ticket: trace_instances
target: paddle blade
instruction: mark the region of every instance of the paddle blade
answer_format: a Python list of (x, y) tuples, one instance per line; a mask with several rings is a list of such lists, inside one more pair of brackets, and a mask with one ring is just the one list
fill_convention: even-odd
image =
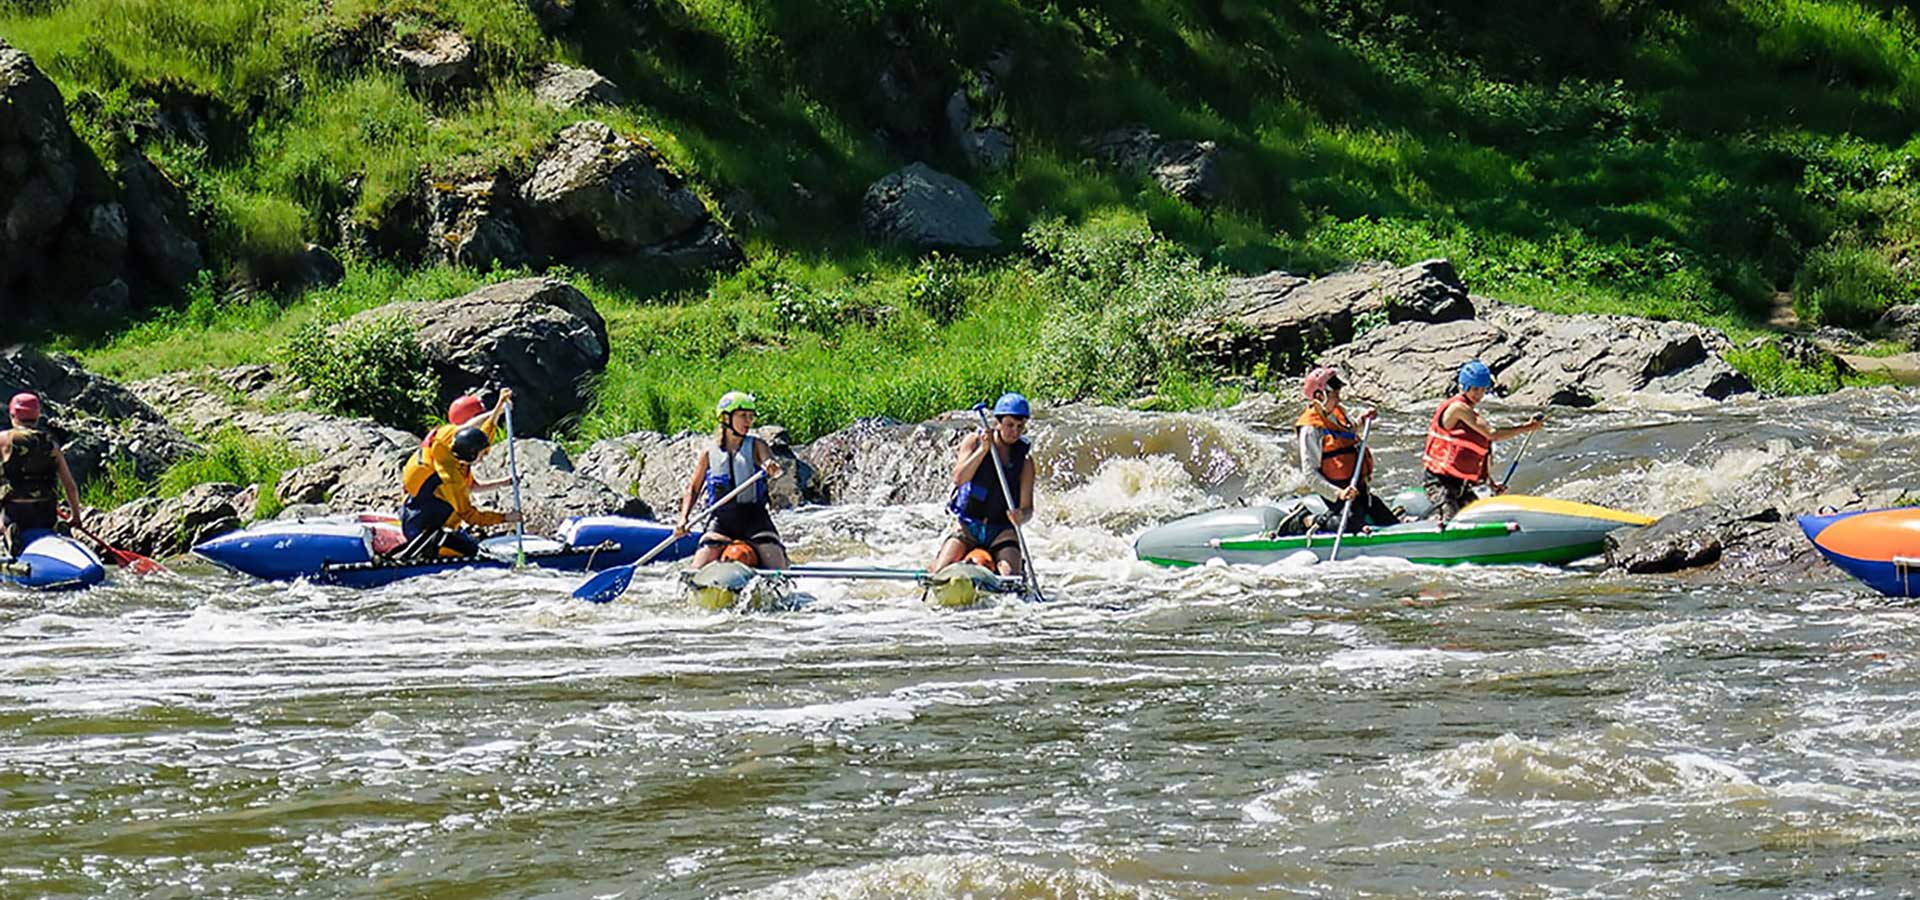
[(115, 548), (108, 548), (111, 560), (117, 565), (140, 575), (163, 574), (169, 573), (166, 568), (155, 560), (133, 552)]
[(626, 591), (633, 577), (635, 566), (627, 565), (608, 569), (593, 575), (572, 592), (573, 597), (595, 603), (607, 603), (617, 598)]

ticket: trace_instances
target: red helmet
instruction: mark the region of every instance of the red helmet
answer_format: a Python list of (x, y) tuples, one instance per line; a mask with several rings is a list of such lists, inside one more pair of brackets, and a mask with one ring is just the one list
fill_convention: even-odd
[(965, 556), (963, 562), (991, 569), (994, 561), (990, 553), (981, 547), (970, 550)]
[(13, 396), (9, 404), (9, 413), (12, 419), (23, 421), (35, 421), (39, 419), (42, 413), (40, 398), (36, 394), (29, 392), (22, 392)]
[(1313, 370), (1306, 376), (1303, 386), (1303, 394), (1306, 400), (1317, 400), (1320, 392), (1327, 390), (1340, 390), (1344, 385), (1336, 370), (1330, 367), (1320, 367)]
[(483, 413), (485, 408), (481, 399), (475, 395), (463, 395), (451, 403), (448, 409), (447, 416), (449, 422), (454, 425), (462, 425)]

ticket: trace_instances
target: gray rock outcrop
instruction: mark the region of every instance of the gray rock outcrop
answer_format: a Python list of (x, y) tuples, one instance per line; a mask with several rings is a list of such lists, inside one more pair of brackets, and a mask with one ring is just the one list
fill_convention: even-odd
[(45, 425), (58, 437), (75, 479), (83, 482), (101, 470), (109, 459), (131, 460), (138, 476), (149, 479), (198, 448), (191, 440), (167, 423), (166, 419), (120, 384), (87, 372), (69, 357), (47, 354), (31, 348), (16, 346), (0, 350), (0, 400), (21, 391), (33, 391), (41, 395)]
[(541, 101), (560, 109), (570, 109), (586, 103), (597, 103), (607, 105), (618, 105), (624, 102), (624, 97), (616, 85), (598, 72), (591, 69), (554, 63), (546, 66), (537, 74), (534, 86), (535, 97)]
[(395, 37), (382, 51), (382, 57), (387, 64), (399, 72), (409, 87), (421, 90), (436, 91), (471, 83), (476, 72), (477, 56), (471, 43), (458, 32), (435, 28), (423, 28)]
[(441, 379), (442, 405), (462, 394), (490, 386), (512, 387), (515, 392), (515, 427), (520, 435), (540, 434), (586, 407), (592, 378), (604, 370), (610, 353), (606, 325), (589, 298), (565, 282), (549, 278), (526, 278), (487, 286), (464, 296), (436, 302), (402, 301), (359, 313), (340, 327), (351, 327), (372, 320), (396, 317), (410, 324)]
[(700, 201), (645, 138), (628, 139), (601, 122), (583, 121), (565, 128), (518, 189), (525, 211), (521, 227), (536, 251), (554, 258), (578, 257), (583, 251), (638, 253), (688, 267), (715, 267), (736, 264), (741, 257), (738, 245), (720, 229)]
[(1211, 205), (1225, 198), (1226, 180), (1219, 147), (1214, 142), (1163, 138), (1144, 125), (1135, 124), (1114, 129), (1091, 141), (1096, 156), (1120, 169), (1149, 176), (1169, 193), (1188, 203), (1199, 206)]
[(917, 162), (880, 179), (866, 191), (861, 216), (862, 227), (873, 237), (931, 249), (980, 250), (995, 248), (1001, 243), (993, 231), (993, 219), (976, 192), (963, 181)]
[(151, 497), (133, 501), (97, 517), (90, 529), (112, 546), (151, 557), (168, 557), (184, 553), (197, 543), (242, 527), (244, 519), (251, 518), (253, 495), (249, 488), (233, 484), (209, 483), (191, 488), (178, 497), (165, 499)]
[(1241, 363), (1264, 362), (1275, 371), (1302, 370), (1317, 352), (1354, 340), (1358, 329), (1397, 323), (1440, 323), (1473, 318), (1474, 307), (1466, 288), (1448, 261), (1435, 259), (1400, 268), (1376, 264), (1314, 280), (1278, 271), (1228, 282), (1221, 308), (1198, 319), (1186, 334), (1191, 346), (1208, 357)]
[(423, 180), (421, 194), (428, 256), (454, 264), (479, 269), (488, 269), (495, 265), (516, 266), (532, 262), (514, 208), (514, 188), (504, 176), (494, 176), (454, 180), (429, 177)]

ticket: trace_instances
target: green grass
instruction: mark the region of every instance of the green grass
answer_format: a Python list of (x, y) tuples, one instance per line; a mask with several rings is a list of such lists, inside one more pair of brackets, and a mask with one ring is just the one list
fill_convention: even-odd
[(135, 472), (130, 459), (110, 460), (103, 475), (90, 479), (83, 489), (83, 501), (90, 507), (110, 510), (130, 501), (150, 496), (173, 498), (202, 483), (226, 483), (260, 486), (254, 515), (256, 519), (273, 518), (283, 506), (273, 495), (279, 479), (286, 472), (312, 460), (279, 441), (252, 436), (228, 427), (204, 439), (202, 451), (172, 464), (151, 482), (141, 479)]

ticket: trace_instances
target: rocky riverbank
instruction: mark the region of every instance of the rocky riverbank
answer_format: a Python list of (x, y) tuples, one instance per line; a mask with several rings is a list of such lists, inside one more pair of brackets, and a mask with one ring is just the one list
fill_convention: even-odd
[[(1512, 407), (1703, 409), (1754, 392), (1722, 358), (1731, 346), (1722, 334), (1696, 326), (1609, 317), (1548, 315), (1471, 295), (1445, 260), (1404, 267), (1370, 266), (1316, 280), (1278, 272), (1233, 283), (1221, 305), (1195, 316), (1188, 328), (1195, 346), (1224, 368), (1254, 359), (1280, 366), (1334, 363), (1348, 376), (1350, 397), (1416, 417), (1438, 400), (1453, 368), (1471, 356), (1489, 361)], [(403, 301), (358, 316), (406, 322), (441, 375), (441, 405), (462, 392), (512, 385), (518, 399), (516, 450), (531, 529), (549, 532), (568, 516), (607, 513), (640, 516), (670, 515), (678, 508), (688, 464), (709, 435), (639, 432), (599, 441), (574, 454), (542, 436), (584, 408), (607, 358), (605, 327), (591, 301), (562, 280), (534, 278), (503, 282), (442, 303)], [(196, 441), (228, 429), (287, 445), (307, 461), (283, 473), (270, 490), (282, 517), (393, 509), (399, 468), (418, 436), (366, 420), (302, 410), (307, 397), (269, 365), (177, 373), (124, 386), (87, 373), (72, 360), (17, 346), (0, 355), (0, 391), (39, 390), (82, 479), (98, 476), (106, 459), (125, 459), (146, 478), (199, 450)], [(973, 425), (971, 413), (957, 412), (920, 424), (867, 419), (799, 446), (776, 424), (758, 430), (789, 466), (772, 493), (776, 508), (838, 503), (893, 505), (943, 500), (952, 448)], [(1611, 565), (1630, 574), (1716, 568), (1762, 579), (1783, 566), (1804, 567), (1816, 559), (1791, 525), (1788, 501), (1846, 508), (1890, 502), (1900, 491), (1839, 486), (1822, 494), (1739, 506), (1711, 505), (1679, 511), (1652, 528), (1617, 535)], [(147, 498), (93, 514), (107, 540), (148, 555), (170, 555), (255, 518), (264, 485), (207, 483), (170, 498)], [(1296, 375), (1276, 379), (1276, 398), (1253, 397), (1227, 419), (1291, 407), (1286, 387)], [(503, 475), (506, 453), (494, 452), (482, 466), (487, 478)], [(1054, 424), (1043, 414), (1035, 434), (1044, 445)], [(1061, 487), (1089, 474), (1064, 470)]]

